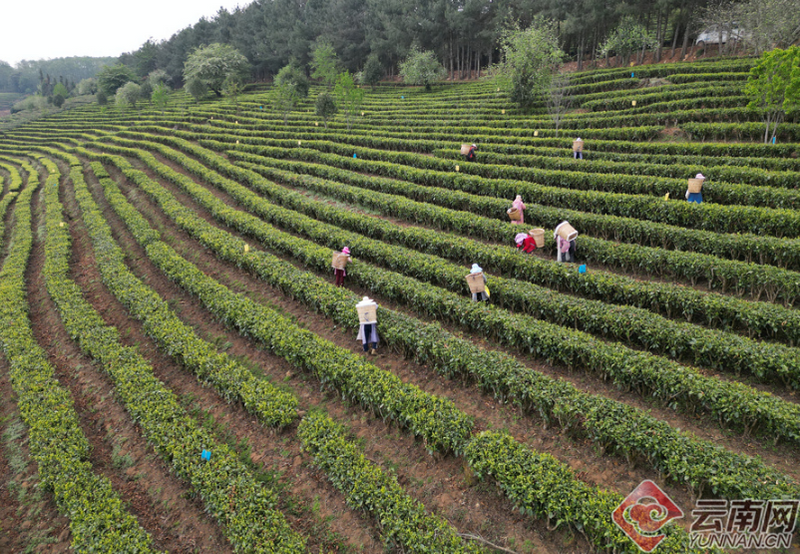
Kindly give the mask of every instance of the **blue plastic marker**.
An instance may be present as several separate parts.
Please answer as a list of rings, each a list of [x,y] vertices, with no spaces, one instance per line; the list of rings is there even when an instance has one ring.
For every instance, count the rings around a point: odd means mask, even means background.
[[[357,158],[357,154],[355,152],[353,155],[354,160],[355,159]]]
[[[583,264],[579,266],[578,271],[578,272],[582,274],[582,273],[586,273],[586,266],[587,265]]]
[[[776,137],[773,137],[772,142],[773,145],[776,144]]]
[[[203,460],[210,461],[211,454],[210,451],[203,449],[202,452],[201,457]]]

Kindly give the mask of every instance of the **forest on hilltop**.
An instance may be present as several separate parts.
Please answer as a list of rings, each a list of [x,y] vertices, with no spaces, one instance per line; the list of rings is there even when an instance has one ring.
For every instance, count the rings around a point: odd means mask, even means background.
[[[652,60],[660,62],[663,49],[670,49],[670,57],[679,51],[682,60],[700,32],[716,28],[743,39],[725,46],[731,54],[743,49],[758,54],[775,47],[786,47],[800,38],[800,26],[795,15],[800,12],[800,0],[660,0],[656,2],[633,0],[611,3],[593,0],[258,0],[232,11],[221,8],[212,18],[203,18],[162,41],[147,40],[138,50],[121,54],[118,58],[64,58],[33,62],[23,61],[14,68],[0,60],[0,91],[34,93],[48,77],[74,83],[95,75],[101,66],[120,61],[143,82],[153,70],[165,71],[170,85],[176,89],[184,84],[184,65],[191,51],[215,43],[230,44],[244,55],[252,68],[252,80],[268,80],[289,63],[306,68],[318,46],[331,45],[342,68],[356,74],[370,57],[377,59],[387,77],[398,75],[400,63],[415,49],[432,52],[448,71],[450,79],[472,79],[501,60],[504,34],[513,28],[526,29],[537,17],[554,23],[561,48],[580,70],[597,65],[590,63],[621,52],[612,45],[614,36],[625,36],[632,51],[652,51]],[[629,53],[618,59],[628,61]],[[737,35],[739,26],[747,30]]]
[[[658,3],[633,1],[615,4],[593,0],[572,0],[568,2],[549,0],[308,0],[258,0],[232,13],[222,9],[211,19],[203,19],[160,43],[149,41],[136,51],[122,55],[121,61],[144,75],[156,68],[166,70],[176,86],[180,84],[184,61],[193,48],[215,42],[232,44],[244,54],[253,66],[255,79],[265,79],[293,60],[303,65],[309,62],[315,45],[325,41],[333,46],[342,65],[352,72],[360,70],[369,54],[378,56],[388,75],[396,74],[398,65],[414,46],[434,52],[450,72],[465,77],[498,61],[502,32],[515,21],[524,29],[538,14],[557,21],[564,49],[580,63],[589,58],[624,16],[633,15],[652,30],[659,43],[677,42],[678,47],[688,45],[693,31],[690,22],[706,4],[708,0],[666,0]]]
[[[562,48],[583,70],[587,62],[601,55],[603,44],[627,21],[631,20],[646,29],[656,62],[660,61],[663,48],[680,49],[682,57],[700,32],[712,25],[726,30],[740,23],[749,27],[749,37],[757,38],[763,44],[752,44],[756,53],[797,39],[800,34],[795,15],[800,11],[800,0],[746,0],[735,2],[716,0],[660,0],[656,2],[634,0],[612,3],[595,0],[257,0],[232,12],[222,9],[211,19],[204,19],[159,43],[148,41],[139,50],[121,55],[120,61],[138,72],[143,77],[156,68],[165,70],[176,87],[181,85],[184,60],[193,49],[216,42],[231,44],[244,54],[253,67],[253,78],[260,80],[276,74],[280,68],[291,62],[305,66],[317,45],[324,43],[332,45],[343,67],[353,73],[362,68],[368,56],[377,56],[388,76],[397,75],[399,65],[413,48],[432,51],[449,71],[451,78],[472,78],[499,60],[503,33],[515,24],[524,29],[538,16],[555,22]]]

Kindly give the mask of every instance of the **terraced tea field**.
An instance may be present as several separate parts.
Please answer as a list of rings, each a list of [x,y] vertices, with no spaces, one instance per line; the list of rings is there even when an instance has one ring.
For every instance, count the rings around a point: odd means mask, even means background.
[[[658,553],[705,551],[688,545],[696,499],[800,499],[800,348],[800,124],[783,123],[776,145],[761,145],[762,125],[741,96],[751,59],[601,70],[572,76],[572,107],[558,137],[543,108],[521,116],[491,82],[439,86],[432,92],[390,85],[367,91],[363,112],[348,122],[342,114],[325,124],[313,114],[315,91],[287,120],[271,109],[273,91],[253,87],[237,102],[191,102],[179,92],[166,110],[80,107],[29,123],[0,138],[2,254],[0,321],[1,551],[19,551],[36,542],[40,551],[127,552],[490,552],[567,553],[640,551],[610,518],[613,510],[644,479],[654,480],[686,514],[667,528]],[[355,304],[366,295],[378,301],[378,354],[362,353]],[[565,218],[578,230],[578,264],[557,264],[553,228]],[[490,303],[472,303],[465,277],[474,262],[483,267],[491,292]],[[544,227],[546,246],[526,255],[513,246],[517,231]],[[335,287],[330,257],[347,245],[353,255],[343,287]],[[702,205],[684,202],[687,179],[702,171],[707,178]],[[525,227],[511,225],[505,213],[517,193],[526,202]],[[462,143],[479,143],[477,163],[466,163],[457,150]],[[572,139],[584,139],[585,160],[572,159]]]

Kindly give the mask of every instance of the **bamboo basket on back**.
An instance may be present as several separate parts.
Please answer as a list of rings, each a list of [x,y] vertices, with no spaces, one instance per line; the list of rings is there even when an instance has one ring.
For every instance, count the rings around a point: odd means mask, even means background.
[[[700,193],[702,190],[704,179],[690,178],[688,181],[688,189],[689,193]]]
[[[484,277],[482,272],[475,273],[470,273],[465,277],[468,283],[470,290],[470,292],[474,294],[481,293],[485,291],[485,284]]]
[[[578,233],[567,221],[563,221],[557,226],[555,230],[557,235],[558,235],[563,239],[567,241],[571,241],[577,239]]]

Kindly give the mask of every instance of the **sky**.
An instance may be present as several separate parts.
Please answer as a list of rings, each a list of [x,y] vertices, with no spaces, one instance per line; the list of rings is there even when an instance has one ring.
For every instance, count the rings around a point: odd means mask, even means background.
[[[212,19],[222,6],[229,11],[248,5],[253,0],[143,0],[125,1],[103,0],[17,0],[4,3],[0,16],[0,59],[14,66],[21,60],[37,60],[76,56],[115,57],[125,52],[135,51],[151,37],[156,43],[169,38],[175,33],[195,23],[202,17]]]

